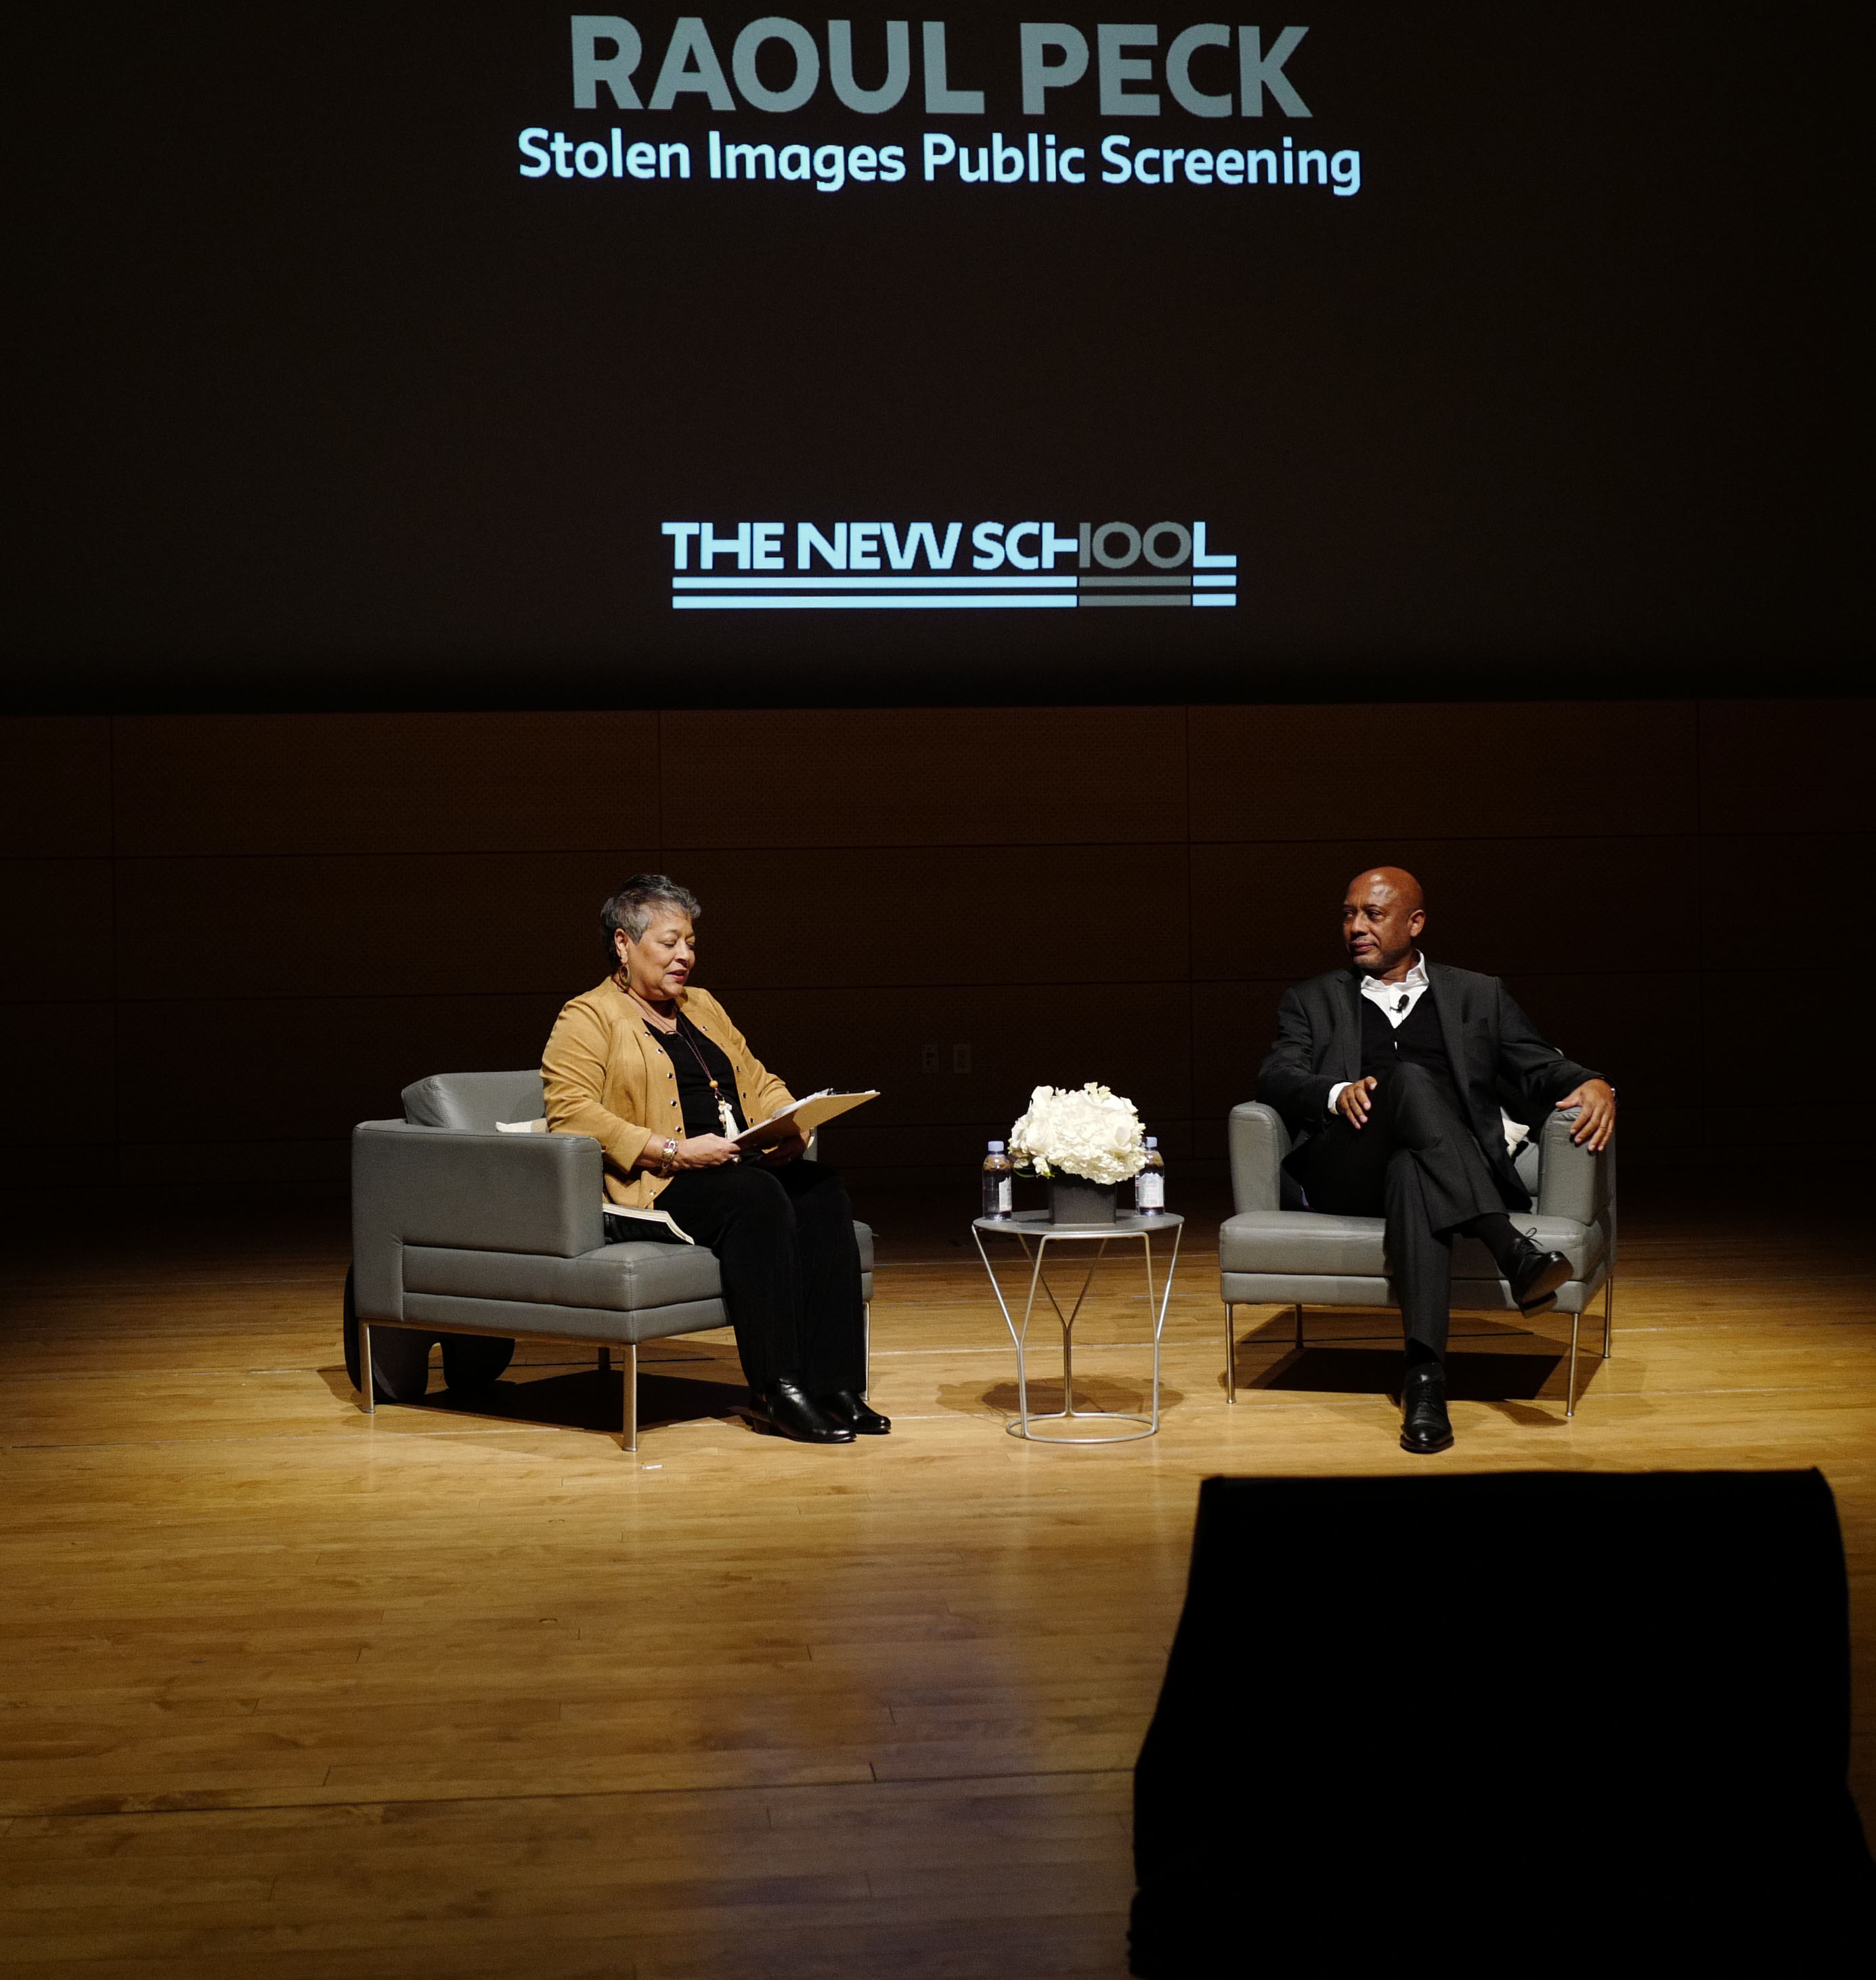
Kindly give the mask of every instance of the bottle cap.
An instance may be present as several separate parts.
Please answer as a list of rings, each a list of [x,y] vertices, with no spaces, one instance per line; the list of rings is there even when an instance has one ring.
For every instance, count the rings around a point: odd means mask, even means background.
[[[991,1140],[988,1144],[988,1151],[994,1154],[1000,1154],[1004,1152],[1005,1143],[1000,1140]]]
[[[1144,1138],[1144,1146],[1148,1149],[1157,1149],[1158,1146],[1157,1137],[1147,1136]]]

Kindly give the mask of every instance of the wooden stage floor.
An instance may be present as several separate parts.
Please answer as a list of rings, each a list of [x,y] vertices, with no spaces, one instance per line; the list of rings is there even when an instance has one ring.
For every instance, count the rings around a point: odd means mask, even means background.
[[[1821,1467],[1837,1493],[1851,1557],[1859,1689],[1855,1781],[1867,1826],[1875,1818],[1876,1304],[1841,1236],[1864,1191],[1828,1214],[1712,1193],[1697,1214],[1629,1190],[1614,1360],[1592,1370],[1576,1420],[1562,1420],[1557,1323],[1461,1323],[1454,1452],[1416,1464],[1397,1450],[1387,1321],[1319,1315],[1300,1357],[1272,1315],[1251,1312],[1237,1408],[1223,1401],[1214,1218],[1195,1221],[1169,1322],[1162,1434],[1105,1450],[1034,1448],[1004,1435],[1014,1357],[955,1217],[909,1199],[862,1198],[882,1229],[873,1393],[898,1424],[892,1437],[822,1451],[756,1437],[728,1415],[736,1372],[724,1336],[665,1343],[647,1366],[641,1450],[619,1452],[617,1381],[545,1349],[488,1404],[357,1413],[337,1353],[344,1232],[337,1214],[248,1212],[72,1244],[49,1213],[9,1240],[6,1292],[1,1968],[35,1974],[264,1975],[273,1980],[547,1974],[634,1980],[895,1974],[973,1980],[1124,1973],[1131,1772],[1180,1607],[1197,1482],[1210,1473]],[[1131,1278],[1086,1322],[1077,1365],[1093,1400],[1126,1408],[1144,1391],[1144,1308]],[[1529,1747],[1552,1755],[1595,1696],[1586,1676],[1532,1671]],[[1260,1676],[1252,1653],[1222,1759],[1253,1749],[1264,1714],[1333,1706]],[[1532,1559],[1566,1600],[1572,1561]]]

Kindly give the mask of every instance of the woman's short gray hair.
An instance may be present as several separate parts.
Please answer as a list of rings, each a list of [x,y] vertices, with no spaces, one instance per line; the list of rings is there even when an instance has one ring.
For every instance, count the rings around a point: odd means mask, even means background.
[[[599,913],[603,944],[609,958],[617,961],[613,935],[621,931],[635,942],[642,939],[657,908],[667,907],[681,911],[695,923],[701,916],[701,906],[694,895],[662,874],[637,874],[627,879],[604,903]]]

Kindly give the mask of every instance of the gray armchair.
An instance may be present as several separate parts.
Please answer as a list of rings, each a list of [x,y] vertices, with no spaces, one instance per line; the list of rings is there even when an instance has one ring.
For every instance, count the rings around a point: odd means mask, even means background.
[[[1227,1400],[1235,1403],[1235,1309],[1242,1304],[1294,1307],[1297,1348],[1304,1345],[1303,1314],[1306,1306],[1376,1308],[1396,1305],[1385,1267],[1383,1220],[1283,1209],[1281,1163],[1292,1145],[1287,1127],[1274,1108],[1254,1101],[1235,1107],[1229,1121],[1229,1146],[1236,1213],[1220,1227],[1220,1251],[1226,1337]],[[1534,1199],[1534,1211],[1512,1218],[1542,1249],[1562,1251],[1572,1261],[1572,1277],[1558,1292],[1556,1308],[1572,1317],[1566,1416],[1574,1415],[1580,1320],[1599,1289],[1603,1295],[1602,1358],[1611,1357],[1615,1233],[1614,1147],[1596,1156],[1570,1141],[1575,1112],[1551,1115],[1520,1152],[1519,1178]],[[1516,1311],[1510,1291],[1483,1244],[1462,1237],[1454,1244],[1453,1302],[1455,1311]]]
[[[637,1449],[636,1360],[639,1342],[728,1325],[716,1257],[704,1247],[634,1237],[628,1220],[605,1218],[601,1148],[589,1137],[499,1131],[496,1124],[543,1118],[541,1075],[531,1071],[438,1075],[404,1089],[405,1118],[360,1123],[352,1144],[354,1263],[347,1304],[347,1363],[367,1413],[379,1401],[417,1401],[425,1391],[430,1344],[443,1341],[447,1375],[487,1382],[502,1371],[517,1339],[565,1340],[595,1348],[603,1368],[616,1347],[624,1355],[623,1448]],[[869,1321],[875,1255],[871,1229],[856,1223]]]

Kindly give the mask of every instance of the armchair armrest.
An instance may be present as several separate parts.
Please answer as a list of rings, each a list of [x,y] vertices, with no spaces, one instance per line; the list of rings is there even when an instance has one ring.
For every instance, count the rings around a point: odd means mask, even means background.
[[[1281,1163],[1290,1150],[1290,1138],[1281,1117],[1269,1105],[1253,1101],[1234,1107],[1228,1122],[1228,1143],[1235,1210],[1238,1213],[1279,1211],[1281,1208]]]
[[[510,1251],[570,1258],[602,1247],[603,1161],[599,1143],[586,1136],[483,1134],[383,1121],[361,1123],[353,1132],[352,1199],[355,1281],[358,1311],[367,1321],[400,1317],[402,1298],[401,1247],[407,1243],[457,1249]]]
[[[1615,1190],[1615,1149],[1613,1142],[1599,1155],[1573,1142],[1570,1138],[1578,1118],[1578,1109],[1563,1113],[1552,1111],[1542,1125],[1539,1144],[1539,1177],[1536,1207],[1538,1214],[1566,1218],[1587,1225],[1605,1221]]]

